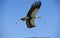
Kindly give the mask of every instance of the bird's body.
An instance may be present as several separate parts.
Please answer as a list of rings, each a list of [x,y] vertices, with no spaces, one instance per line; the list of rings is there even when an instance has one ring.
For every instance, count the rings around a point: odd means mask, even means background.
[[[42,2],[38,1],[34,3],[33,3],[29,11],[28,12],[27,16],[23,18],[21,18],[22,21],[26,20],[27,27],[30,28],[35,27],[34,20],[36,18],[41,18],[39,16],[35,16],[35,15],[39,9],[41,5],[41,3]]]

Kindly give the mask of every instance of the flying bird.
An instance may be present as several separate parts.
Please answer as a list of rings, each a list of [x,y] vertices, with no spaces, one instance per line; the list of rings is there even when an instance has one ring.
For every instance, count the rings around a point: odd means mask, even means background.
[[[28,28],[36,27],[35,26],[34,19],[36,18],[40,18],[40,16],[35,16],[37,12],[41,6],[41,1],[35,1],[31,6],[31,7],[28,12],[26,17],[20,19],[20,20],[25,21],[26,19],[26,24]]]

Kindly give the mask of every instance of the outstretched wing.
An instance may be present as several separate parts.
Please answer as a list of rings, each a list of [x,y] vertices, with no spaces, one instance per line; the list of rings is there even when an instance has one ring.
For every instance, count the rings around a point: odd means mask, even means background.
[[[27,17],[32,17],[32,20],[31,18],[27,20],[26,21],[27,27],[30,28],[34,27],[35,26],[34,21],[35,15],[39,9],[41,5],[41,3],[42,2],[38,1],[34,3],[33,3],[29,11],[28,12]]]
[[[28,12],[27,17],[31,17],[35,16],[35,15],[39,9],[41,5],[41,2],[39,1],[35,2],[34,2],[31,7],[29,11]]]
[[[34,27],[35,26],[34,21],[34,19],[30,19],[26,20],[27,27],[30,28]]]

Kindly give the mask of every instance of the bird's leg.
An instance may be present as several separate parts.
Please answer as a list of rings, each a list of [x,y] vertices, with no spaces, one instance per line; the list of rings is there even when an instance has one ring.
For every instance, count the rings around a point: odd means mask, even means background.
[[[41,16],[37,16],[34,18],[41,18]]]

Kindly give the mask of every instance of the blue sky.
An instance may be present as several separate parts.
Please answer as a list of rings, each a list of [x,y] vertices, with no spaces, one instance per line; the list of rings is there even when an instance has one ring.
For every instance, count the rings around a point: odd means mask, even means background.
[[[35,26],[37,27],[33,28],[30,28],[32,29],[27,28],[25,21],[18,20],[21,19],[19,18],[25,17],[33,2],[38,0],[0,0],[0,37],[3,38],[19,38],[32,37],[46,37],[55,38],[59,38],[60,32],[60,27],[59,29],[60,25],[59,27],[60,24],[59,23],[60,19],[59,21],[60,17],[59,19],[60,14],[59,16],[60,12],[60,6],[59,3],[60,5],[60,0],[41,0],[42,4],[41,7],[37,13],[36,16],[41,16],[41,18],[35,19]],[[18,24],[14,24],[17,22],[18,22]]]

